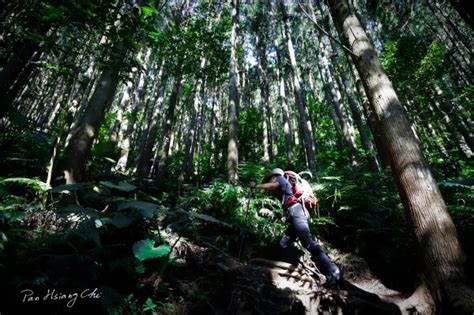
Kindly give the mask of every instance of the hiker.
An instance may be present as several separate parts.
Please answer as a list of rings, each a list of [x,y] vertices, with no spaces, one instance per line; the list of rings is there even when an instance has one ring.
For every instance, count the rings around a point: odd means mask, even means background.
[[[281,168],[277,168],[265,175],[262,184],[250,183],[250,187],[253,188],[268,190],[274,190],[280,195],[287,219],[288,227],[284,235],[280,241],[280,246],[285,249],[298,237],[304,248],[310,251],[312,258],[316,263],[318,267],[323,273],[326,276],[327,280],[324,286],[329,287],[336,283],[341,277],[339,268],[331,260],[324,251],[322,247],[315,242],[311,234],[308,223],[309,215],[304,206],[304,200],[296,200],[292,184],[285,177],[285,173]],[[292,172],[286,172],[290,173],[297,174]]]

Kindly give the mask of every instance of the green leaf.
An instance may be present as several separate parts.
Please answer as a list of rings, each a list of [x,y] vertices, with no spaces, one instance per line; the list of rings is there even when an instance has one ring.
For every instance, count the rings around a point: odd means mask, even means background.
[[[144,305],[143,306],[143,311],[152,311],[156,309],[157,305],[149,298],[148,297]]]
[[[121,214],[117,214],[111,219],[107,220],[103,220],[105,223],[110,224],[120,229],[124,228],[132,224],[133,220],[129,217],[125,215]]]
[[[155,32],[150,32],[148,33],[149,37],[152,37],[150,38],[154,39],[158,41],[160,39],[161,35],[161,33]]]
[[[104,157],[104,159],[105,161],[110,163],[114,165],[118,162],[114,160],[113,159],[108,157]]]
[[[158,10],[155,8],[147,6],[142,6],[141,8],[143,12],[144,13],[148,16],[152,16],[154,14],[158,14]]]
[[[232,226],[227,223],[222,221],[221,221],[209,215],[202,214],[194,212],[188,212],[182,209],[178,209],[177,211],[183,213],[184,213],[191,217],[199,219],[204,221],[211,222],[224,225],[230,227]]]
[[[104,181],[106,182],[99,182],[103,185],[109,188],[115,189],[126,192],[130,192],[134,190],[136,190],[137,187],[128,183],[128,182],[123,181],[119,182],[119,184],[118,185],[108,181]]]
[[[166,245],[161,245],[158,247],[154,247],[155,240],[148,239],[137,242],[133,245],[133,250],[135,257],[141,261],[148,259],[157,258],[165,256],[169,254],[171,250],[170,246]]]
[[[153,203],[140,201],[129,201],[131,202],[126,202],[119,205],[117,210],[120,211],[125,209],[134,208],[140,210],[141,210],[142,215],[146,218],[152,218],[156,211],[158,211],[158,205]]]
[[[1,181],[0,182],[1,183],[11,183],[23,185],[27,186],[37,191],[44,192],[48,191],[51,187],[45,183],[41,181],[36,179],[26,178],[8,178]]]

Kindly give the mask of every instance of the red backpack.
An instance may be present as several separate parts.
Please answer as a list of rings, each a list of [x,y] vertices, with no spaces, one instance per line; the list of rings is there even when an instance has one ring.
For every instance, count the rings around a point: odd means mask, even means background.
[[[296,203],[296,202],[300,202],[307,209],[314,209],[318,202],[319,202],[317,198],[314,194],[310,185],[306,180],[300,177],[300,175],[292,171],[284,171],[284,178],[288,180],[292,187],[293,195],[288,198],[286,202],[286,206],[290,206]]]

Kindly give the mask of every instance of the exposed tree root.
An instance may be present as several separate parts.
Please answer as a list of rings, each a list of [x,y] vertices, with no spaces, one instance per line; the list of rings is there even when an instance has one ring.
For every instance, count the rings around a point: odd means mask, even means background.
[[[402,314],[399,306],[388,298],[389,294],[382,296],[359,287],[347,280],[341,282],[338,289],[332,290],[327,290],[322,287],[323,277],[317,269],[312,269],[311,264],[307,263],[296,266],[282,262],[259,259],[254,259],[246,263],[241,263],[231,256],[211,249],[197,246],[189,242],[180,240],[174,249],[174,254],[186,261],[186,265],[179,267],[191,270],[193,275],[202,275],[213,279],[212,284],[206,290],[207,302],[202,302],[192,311],[207,312],[221,314],[251,314],[255,313],[272,314]],[[394,291],[393,295],[400,294]]]

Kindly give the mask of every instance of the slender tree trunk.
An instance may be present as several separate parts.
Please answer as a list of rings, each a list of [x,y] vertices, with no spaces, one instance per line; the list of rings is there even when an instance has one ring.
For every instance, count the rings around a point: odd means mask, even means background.
[[[262,4],[258,4],[258,10],[255,23],[257,26],[255,33],[256,44],[258,60],[259,78],[259,83],[261,95],[261,101],[263,129],[263,140],[264,164],[268,167],[273,157],[271,135],[271,126],[270,119],[271,113],[269,105],[270,101],[269,90],[269,84],[267,74],[267,65],[266,42],[266,22],[262,10]]]
[[[370,108],[368,99],[366,94],[364,88],[362,81],[358,73],[351,55],[346,51],[345,51],[348,63],[350,67],[352,77],[353,77],[355,84],[360,103],[364,112],[364,116],[365,116],[374,139],[375,147],[376,145],[377,152],[380,158],[381,166],[384,168],[390,168],[390,163],[389,158],[384,147],[383,141],[381,137],[381,132],[379,126],[376,124],[375,119],[373,112]],[[337,24],[335,29],[338,29]]]
[[[470,54],[472,54],[473,50],[472,44],[470,43],[468,38],[461,31],[457,25],[455,25],[453,21],[449,16],[446,11],[441,8],[440,7],[438,3],[431,4],[429,0],[428,3],[431,6],[435,5],[434,6],[441,16],[443,16],[444,20],[451,28],[461,42]]]
[[[424,265],[424,274],[432,297],[438,302],[445,301],[454,308],[458,308],[465,312],[474,312],[474,292],[465,285],[464,265],[465,261],[465,256],[458,237],[456,229],[450,217],[438,186],[424,157],[419,144],[414,135],[404,112],[390,81],[386,75],[375,52],[358,20],[349,7],[347,0],[330,0],[329,3],[335,23],[339,25],[345,44],[351,49],[355,56],[354,61],[363,83],[372,108],[375,114],[376,123],[380,125],[384,141],[391,158],[391,168],[406,214],[417,240]]]
[[[153,151],[159,126],[159,116],[164,98],[164,94],[167,81],[164,76],[165,76],[164,71],[159,73],[160,83],[160,87],[158,88],[156,100],[154,107],[152,105],[153,111],[149,117],[148,129],[145,135],[146,139],[145,138],[144,143],[139,152],[137,162],[137,177],[142,178],[148,176],[150,173],[152,165]]]
[[[353,167],[357,166],[357,163],[355,155],[356,149],[354,130],[352,124],[348,118],[341,100],[340,90],[333,78],[336,78],[334,70],[328,57],[329,53],[327,45],[323,42],[321,42],[322,62],[323,73],[326,78],[326,87],[330,101],[338,118],[337,121],[340,125],[340,129],[342,130],[342,135],[346,146],[349,150],[350,160]]]
[[[275,39],[275,49],[277,53],[277,65],[276,69],[277,73],[277,77],[279,81],[279,96],[282,108],[283,128],[285,138],[286,152],[289,166],[294,164],[293,145],[293,133],[291,125],[288,105],[285,87],[284,67],[282,67],[282,61],[281,54],[278,48],[277,43]],[[280,71],[280,66],[282,68]]]
[[[474,30],[474,19],[472,14],[472,10],[469,10],[469,3],[468,5],[469,0],[450,0],[450,3],[468,25]]]
[[[439,26],[444,32],[449,40],[451,41],[452,47],[458,54],[460,59],[466,66],[466,72],[472,75],[473,73],[473,69],[470,60],[472,57],[470,46],[469,44],[463,42],[463,37],[455,38],[449,30],[446,25],[447,23],[441,20],[436,11],[431,4],[430,1],[427,1],[427,4],[436,20],[438,21]],[[468,57],[465,56],[463,52],[460,43],[464,45],[468,53]]]
[[[289,27],[289,23],[285,5],[281,0],[279,2],[280,9],[283,17],[284,32],[287,43],[288,54],[290,61],[290,68],[292,72],[295,98],[296,104],[299,111],[300,127],[302,131],[306,156],[307,164],[310,170],[315,175],[317,170],[316,164],[315,147],[311,123],[307,110],[303,91],[300,85],[300,76],[296,61],[295,53]]]
[[[170,96],[169,104],[166,112],[162,136],[162,142],[160,151],[159,156],[159,162],[157,170],[157,178],[164,178],[166,173],[166,167],[168,163],[169,158],[169,154],[171,146],[172,137],[172,133],[175,122],[175,111],[178,103],[180,90],[182,83],[182,68],[175,78]]]
[[[341,80],[344,87],[344,91],[348,99],[350,109],[360,135],[362,145],[367,154],[369,166],[371,170],[375,172],[380,171],[380,165],[378,160],[374,152],[374,149],[368,135],[360,112],[359,107],[350,90],[349,85],[348,79],[345,74],[342,74]],[[343,73],[343,70],[339,71]]]
[[[237,40],[239,24],[239,0],[231,0],[232,12],[231,50],[230,71],[229,113],[229,137],[227,155],[227,178],[230,183],[235,184],[238,179],[237,166],[238,168],[238,156],[237,115],[239,104],[239,88],[237,58]]]
[[[40,55],[39,51],[39,43],[35,41],[26,41],[17,47],[16,47],[12,56],[6,65],[2,69],[0,73],[0,119],[3,118],[9,109],[19,89],[19,87],[24,85],[26,79],[33,69],[34,61],[38,60]],[[16,85],[15,83],[20,76],[20,73],[22,79]]]
[[[185,154],[184,159],[184,163],[180,178],[191,175],[193,171],[193,165],[196,143],[197,136],[198,119],[199,113],[200,103],[202,103],[201,96],[201,88],[203,85],[204,80],[202,76],[199,76],[195,85],[194,96],[192,103],[191,122],[189,127],[189,131],[187,136],[185,148],[184,152]],[[200,73],[202,73],[207,61],[205,57],[202,56],[200,66]]]

